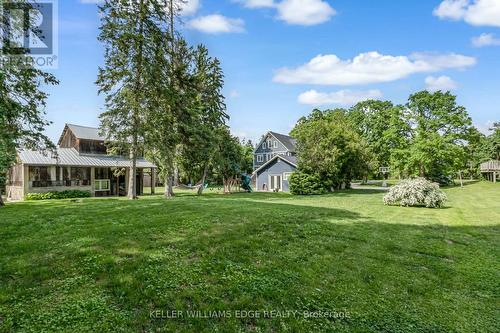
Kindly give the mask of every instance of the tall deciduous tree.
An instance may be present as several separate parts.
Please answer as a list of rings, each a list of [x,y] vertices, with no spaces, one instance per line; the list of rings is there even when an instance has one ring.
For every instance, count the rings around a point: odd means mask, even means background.
[[[352,179],[363,174],[368,166],[367,164],[372,158],[366,143],[358,133],[354,125],[346,115],[346,111],[342,109],[328,110],[327,111],[313,110],[309,116],[301,118],[290,134],[297,139],[299,169],[302,173],[319,175],[326,190],[337,189],[345,186],[349,186]]]
[[[2,51],[4,55],[0,58],[0,189],[4,187],[8,169],[15,162],[16,154],[16,148],[22,146],[33,149],[43,150],[54,147],[53,143],[43,133],[44,129],[49,123],[45,118],[44,108],[46,104],[47,93],[39,88],[44,85],[54,85],[59,83],[54,76],[32,66],[29,57],[28,50],[12,43],[4,43]],[[7,31],[12,28],[13,21],[5,14],[0,20],[0,31]],[[30,3],[20,1],[18,5],[25,5],[27,11],[32,7]],[[27,21],[30,27],[37,26],[31,21]],[[0,206],[4,205],[0,194]]]
[[[470,139],[472,128],[472,121],[464,107],[457,104],[455,96],[448,92],[444,93],[440,91],[433,93],[426,91],[421,91],[410,96],[407,105],[407,120],[411,127],[411,142],[405,162],[410,175],[417,175],[439,181],[443,181],[447,177],[453,176],[466,165],[467,155],[465,148]]]
[[[403,112],[404,108],[389,101],[368,100],[360,102],[351,108],[348,113],[349,117],[356,126],[358,131],[367,142],[368,146],[374,157],[372,167],[377,173],[378,167],[385,166],[391,166],[395,170],[399,169],[400,152],[407,149],[410,131],[409,125],[404,121]]]
[[[165,36],[162,31],[162,22],[166,21],[166,9],[163,2],[159,0],[107,0],[100,8],[102,24],[100,30],[99,40],[105,44],[105,64],[99,71],[97,83],[99,87],[99,93],[106,94],[106,111],[100,116],[101,122],[101,128],[111,143],[124,147],[129,151],[130,161],[128,195],[130,199],[136,198],[136,167],[137,159],[144,142],[144,119],[152,100],[156,99],[154,87],[157,83],[151,75],[152,71],[150,67],[155,63],[155,57],[158,44]]]

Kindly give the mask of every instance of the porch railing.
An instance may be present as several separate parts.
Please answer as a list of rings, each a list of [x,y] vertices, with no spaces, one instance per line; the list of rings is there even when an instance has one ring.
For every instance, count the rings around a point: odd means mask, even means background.
[[[64,186],[68,187],[85,186],[90,186],[90,180],[64,180],[60,181],[42,180],[40,181],[30,181],[30,185],[32,188],[49,187],[60,187]]]

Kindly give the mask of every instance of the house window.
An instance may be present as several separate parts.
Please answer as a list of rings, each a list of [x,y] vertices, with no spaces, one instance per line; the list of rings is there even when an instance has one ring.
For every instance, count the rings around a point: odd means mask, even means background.
[[[50,181],[51,181],[50,173],[47,167],[44,166],[40,167],[34,167],[30,166],[29,169],[29,181],[31,182],[31,186],[34,187],[47,187],[51,185]]]
[[[290,172],[285,172],[287,173],[283,173],[283,180],[287,180],[287,182],[289,177],[292,173]]]
[[[266,149],[266,142],[263,142],[262,147],[264,149]]]
[[[274,141],[273,143],[273,147],[276,148],[278,147],[278,145],[277,141]]]
[[[95,191],[109,191],[110,189],[110,180],[108,179],[99,179],[101,180],[96,179],[95,182]]]
[[[263,155],[259,154],[257,156],[257,162],[263,162]]]
[[[266,154],[266,161],[269,161],[271,158],[271,154],[267,153],[269,154]]]
[[[268,148],[271,148],[272,147],[271,142],[270,138],[269,140],[268,138],[267,143]]]
[[[71,167],[70,173],[71,181],[71,186],[86,186],[90,185],[90,168],[78,167]]]

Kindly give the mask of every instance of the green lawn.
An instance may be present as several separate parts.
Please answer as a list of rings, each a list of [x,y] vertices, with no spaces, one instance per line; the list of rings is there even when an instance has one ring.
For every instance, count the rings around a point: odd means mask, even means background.
[[[500,184],[482,183],[446,189],[450,200],[444,209],[386,207],[382,205],[382,194],[378,191],[345,191],[323,196],[307,197],[262,193],[222,195],[209,192],[200,198],[185,193],[171,200],[165,200],[160,196],[145,196],[133,202],[122,199],[88,199],[14,203],[0,210],[0,332],[20,331],[45,332],[307,332],[326,331],[365,332],[372,331],[401,332],[498,332],[500,328],[500,236]],[[228,311],[219,314],[219,318],[189,318],[191,311]],[[241,318],[237,310],[254,310],[261,318]],[[182,311],[179,318],[167,318],[173,310]],[[305,318],[304,312],[319,316],[324,318]],[[266,311],[299,311],[295,313],[268,312],[265,319]],[[214,317],[214,312],[204,312],[207,317]]]

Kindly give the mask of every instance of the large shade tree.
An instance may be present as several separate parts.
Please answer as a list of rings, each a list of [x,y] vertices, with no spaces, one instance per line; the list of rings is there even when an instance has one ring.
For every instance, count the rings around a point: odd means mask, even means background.
[[[406,107],[406,119],[411,128],[411,143],[407,151],[407,155],[404,161],[405,167],[410,175],[419,176],[442,182],[456,175],[458,171],[464,169],[468,159],[466,147],[471,139],[472,127],[472,121],[464,107],[457,104],[455,96],[448,92],[437,91],[433,93],[426,91],[421,91],[410,96]]]
[[[54,85],[59,83],[53,75],[34,67],[29,59],[29,51],[12,42],[3,44],[3,53],[0,63],[0,190],[4,187],[9,167],[15,162],[16,154],[16,148],[23,147],[40,150],[51,149],[55,147],[48,137],[43,134],[44,129],[49,123],[45,118],[44,108],[46,104],[47,93],[40,88],[46,85]],[[8,31],[15,23],[16,18],[3,15],[0,19],[0,31]],[[26,10],[30,10],[32,6],[29,2],[19,1],[18,6],[26,6]],[[26,22],[31,29],[36,26],[32,19]],[[0,194],[0,207],[4,204]]]
[[[346,115],[346,111],[341,109],[321,111],[316,109],[308,116],[300,119],[290,134],[297,139],[299,171],[308,174],[316,174],[327,190],[338,189],[345,186],[349,186],[352,179],[363,174],[368,167],[368,163],[372,158],[365,141],[357,131],[353,123]]]
[[[366,141],[370,150],[373,154],[374,159],[370,165],[372,169],[376,174],[379,167],[385,166],[391,166],[395,171],[400,168],[399,161],[402,157],[401,152],[407,149],[410,131],[409,125],[404,121],[403,114],[404,108],[389,101],[368,100],[357,103],[349,110],[348,116],[356,127],[359,133]]]

